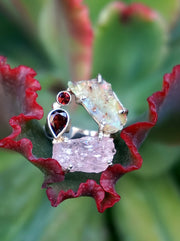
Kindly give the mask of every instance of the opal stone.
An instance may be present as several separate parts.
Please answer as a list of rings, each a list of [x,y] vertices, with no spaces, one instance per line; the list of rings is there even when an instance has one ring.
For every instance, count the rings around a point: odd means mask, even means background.
[[[74,139],[69,139],[65,142],[53,143],[53,154],[52,158],[56,159],[64,170],[68,170],[69,167],[71,167],[70,172],[80,172],[95,173],[99,173],[107,169],[110,163],[112,163],[114,155],[116,151],[114,146],[113,139],[108,137],[103,137],[102,140],[99,140],[98,136],[93,137],[87,136],[82,138]]]
[[[103,126],[103,131],[108,134],[114,133],[122,129],[125,124],[126,124],[127,120],[127,114],[126,110],[118,99],[114,92],[112,90],[111,84],[102,79],[99,83],[97,79],[90,80],[84,80],[76,82],[68,82],[68,87],[76,97],[77,101],[80,101],[85,108],[98,124],[100,127]]]

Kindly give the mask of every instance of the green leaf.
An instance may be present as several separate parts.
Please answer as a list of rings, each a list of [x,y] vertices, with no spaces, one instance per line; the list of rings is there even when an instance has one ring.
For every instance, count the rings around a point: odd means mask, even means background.
[[[0,236],[2,241],[21,241],[25,240],[30,241],[47,241],[51,240],[55,241],[59,241],[59,237],[63,240],[71,240],[76,241],[88,239],[89,241],[100,240],[107,240],[106,228],[103,221],[103,216],[98,214],[93,200],[89,200],[89,198],[85,198],[68,200],[56,208],[52,208],[45,195],[45,191],[40,189],[43,177],[41,172],[19,155],[18,160],[14,152],[11,157],[7,153],[6,160],[1,160],[0,167],[3,161],[9,162],[10,158],[14,157],[14,162],[16,162],[16,166],[12,166],[5,170],[1,173],[0,180],[1,184],[0,193],[1,197],[0,202]]]
[[[92,32],[91,25],[89,20],[88,13],[84,5],[79,2],[61,0],[47,0],[44,4],[40,15],[39,24],[39,30],[41,41],[52,61],[54,65],[59,71],[59,76],[67,81],[71,79],[75,81],[80,79],[89,78],[90,71],[91,67],[91,59],[92,37],[93,37]]]
[[[62,21],[62,26],[58,27],[56,23],[56,18],[54,1],[46,1],[41,11],[39,22],[39,31],[42,43],[44,46],[54,65],[55,66],[59,68],[59,74],[63,79],[65,78],[70,79],[70,73],[68,59],[68,42],[64,41],[63,42],[63,38],[67,38],[67,31],[63,23],[62,16],[62,12],[61,14],[59,13],[60,16]]]
[[[84,2],[88,7],[91,20],[93,23],[94,25],[97,21],[99,16],[99,14],[104,7],[109,3],[115,1],[113,0],[97,0],[99,1],[93,0],[84,0]]]
[[[41,158],[45,158],[52,157],[52,140],[48,139],[45,133],[45,131],[37,120],[31,120],[27,122],[20,128],[22,128],[22,132],[21,133],[18,137],[20,139],[25,138],[30,139],[33,145],[33,154],[37,157]]]
[[[167,38],[165,29],[159,17],[152,18],[144,17],[138,12],[131,15],[127,21],[123,20],[122,13],[115,5],[110,5],[105,9],[103,10],[96,28],[94,47],[94,65],[93,72],[94,76],[100,72],[104,78],[112,83],[114,89],[119,96],[121,96],[122,103],[131,111],[132,110],[137,111],[139,107],[143,102],[144,98],[141,99],[141,93],[148,92],[149,88],[148,84],[151,85],[150,90],[155,88],[153,87],[157,85],[157,80],[152,83],[146,83],[147,79],[159,68],[165,56],[166,48],[166,42]],[[135,92],[134,92],[134,88],[139,85],[144,84],[142,88]],[[137,102],[133,97],[133,92],[139,98]]]
[[[22,162],[19,160],[20,154],[9,150],[0,149],[0,173],[4,172],[5,171],[9,168],[11,167],[18,166],[16,165]]]
[[[148,139],[144,142],[139,151],[143,159],[143,164],[141,168],[137,171],[137,175],[140,175],[147,178],[154,176],[162,175],[163,174],[168,172],[172,167],[179,159],[180,153],[179,146],[175,145],[167,145],[163,143],[157,142],[151,139],[146,138]]]
[[[161,69],[162,69],[163,73],[167,73],[171,72],[172,68],[176,65],[180,64],[180,36],[178,37],[176,37],[178,38],[174,40],[176,41],[170,41],[169,46],[169,52]]]
[[[22,17],[19,13],[19,16],[21,16],[21,21],[16,19],[12,12],[7,10],[8,11],[3,11],[3,7],[1,10],[0,8],[0,31],[1,35],[0,42],[0,54],[5,56],[9,58],[9,63],[11,63],[11,66],[24,65],[26,65],[33,68],[37,71],[37,69],[41,68],[45,68],[47,69],[50,65],[50,63],[42,48],[39,44],[38,36],[34,37],[33,36],[29,28],[23,29],[21,23],[26,21]]]
[[[41,199],[41,196],[39,187],[42,181],[42,177],[39,171],[25,160],[24,158],[19,155],[18,159],[16,161],[17,155],[11,154],[11,160],[14,156],[14,162],[17,165],[7,165],[10,167],[1,173],[0,179],[1,185],[0,193],[1,197],[0,202],[0,213],[1,221],[0,223],[1,227],[0,236],[2,240],[15,240],[15,236],[22,228],[25,224],[27,218],[31,218],[33,212],[37,207]],[[1,160],[0,166],[3,165],[3,162],[9,162],[10,158],[9,157],[10,154],[6,154],[6,159]]]
[[[161,0],[157,0],[159,1],[153,0],[139,0],[138,3],[142,3],[155,10],[164,18],[169,25],[173,24],[173,22],[177,19],[180,7],[180,5],[179,0],[165,0],[167,1]],[[128,3],[137,2],[136,0],[123,0]]]
[[[32,1],[21,0],[19,4],[21,4],[22,8],[22,10],[23,8],[26,14],[27,12],[28,16],[35,26],[37,26],[37,23],[39,18],[39,14],[43,5],[44,1],[45,0],[30,0]]]
[[[117,229],[123,236],[124,241],[130,240],[135,241],[161,241],[159,240],[168,241],[178,241],[179,239],[180,205],[179,207],[180,197],[178,191],[173,181],[167,175],[147,180],[134,178],[131,174],[128,179],[127,176],[119,182],[119,191],[122,196],[121,200],[114,210],[115,224],[117,225]]]
[[[20,22],[21,26],[24,26],[25,28],[25,25],[31,28],[31,26],[34,30],[36,29],[36,25],[40,10],[44,1],[42,0],[37,0],[39,1],[33,0],[29,1],[23,0],[18,0],[14,1],[8,0],[1,0],[1,6],[5,11],[10,13],[11,15],[15,20]],[[22,18],[24,18],[24,22],[22,22]]]
[[[155,10],[166,20],[168,24],[172,24],[176,19],[178,15],[178,11],[180,6],[179,1],[180,0],[167,0],[165,3],[164,0],[157,0],[159,1],[153,0],[124,0],[118,2],[124,2],[128,4],[130,4],[134,2],[136,3],[136,2],[144,4],[151,8]],[[100,0],[98,1],[94,0],[85,0],[85,2],[88,7],[90,12],[90,16],[94,24],[97,20],[100,12],[108,3],[115,1],[113,0]]]

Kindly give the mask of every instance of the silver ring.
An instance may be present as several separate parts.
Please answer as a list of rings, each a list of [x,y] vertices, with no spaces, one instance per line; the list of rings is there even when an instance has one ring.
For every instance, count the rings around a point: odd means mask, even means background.
[[[96,79],[77,81],[79,82],[68,82],[68,89],[64,91],[59,92],[56,97],[56,101],[53,105],[53,110],[48,113],[46,124],[46,130],[48,137],[53,138],[53,158],[57,160],[65,171],[71,171],[94,172],[96,173],[101,172],[113,163],[113,158],[115,151],[113,140],[110,135],[121,130],[126,123],[128,111],[123,106],[112,89],[110,84],[104,80],[100,74],[99,74]],[[98,125],[99,129],[96,131],[85,130],[75,127],[71,127],[70,116],[68,112],[63,107],[70,104],[72,100],[72,95],[74,95],[75,102],[83,106]]]

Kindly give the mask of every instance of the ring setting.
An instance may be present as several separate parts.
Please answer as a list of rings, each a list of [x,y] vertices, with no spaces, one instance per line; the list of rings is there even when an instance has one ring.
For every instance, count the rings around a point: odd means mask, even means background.
[[[115,149],[113,139],[110,135],[122,130],[123,126],[126,124],[128,111],[123,106],[112,89],[111,84],[105,81],[99,73],[96,79],[78,81],[76,82],[69,81],[67,90],[59,92],[56,97],[56,101],[53,105],[53,110],[49,112],[47,117],[46,128],[47,135],[53,139],[53,153],[52,158],[57,160],[60,164],[65,172],[78,172],[98,173],[104,171],[108,166],[113,164],[113,157],[116,152]],[[72,102],[72,98],[78,104],[82,105],[98,125],[98,131],[83,130],[76,127],[71,127],[70,115],[64,108]]]

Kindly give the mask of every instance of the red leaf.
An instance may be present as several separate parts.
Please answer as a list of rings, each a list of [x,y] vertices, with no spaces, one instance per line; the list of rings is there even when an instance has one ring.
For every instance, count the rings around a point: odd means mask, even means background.
[[[149,108],[149,117],[147,121],[143,122],[139,122],[131,125],[123,129],[121,133],[121,137],[125,142],[129,149],[130,155],[128,163],[130,162],[131,164],[127,166],[123,166],[119,164],[116,164],[109,168],[101,174],[100,183],[99,185],[92,180],[87,180],[87,182],[80,184],[78,191],[68,190],[67,192],[63,191],[58,192],[58,188],[50,187],[47,188],[47,194],[53,206],[57,206],[59,203],[68,198],[73,198],[85,195],[88,196],[93,196],[96,202],[97,206],[99,212],[103,212],[107,208],[112,207],[116,202],[120,200],[120,196],[116,192],[114,188],[116,182],[122,175],[126,173],[140,168],[142,164],[142,159],[138,151],[138,149],[143,142],[147,136],[152,127],[156,124],[158,118],[158,114],[160,110],[169,98],[169,91],[176,86],[180,86],[180,66],[176,66],[173,70],[172,74],[166,74],[164,78],[163,87],[162,91],[158,91],[148,98]]]
[[[64,176],[61,168],[57,161],[50,158],[45,159],[41,158],[37,158],[32,154],[32,150],[33,146],[30,140],[25,138],[18,140],[22,129],[26,122],[35,119],[41,119],[43,116],[43,110],[41,106],[37,104],[36,100],[37,96],[36,90],[37,91],[41,89],[39,82],[33,78],[36,74],[34,70],[25,66],[20,66],[11,70],[10,66],[6,62],[4,57],[0,57],[0,89],[2,90],[1,99],[1,104],[3,98],[3,104],[8,112],[6,116],[6,121],[10,123],[10,124],[13,129],[12,133],[7,137],[0,140],[0,147],[10,149],[19,152],[25,156],[31,162],[42,170],[46,175],[46,183],[63,180]],[[4,115],[4,113],[1,114]]]
[[[42,15],[43,19],[41,22],[41,37],[42,41],[46,47],[55,65],[59,67],[67,78],[73,79],[75,81],[81,79],[88,79],[91,73],[92,57],[92,52],[93,32],[90,21],[88,12],[88,8],[84,5],[82,0],[56,0],[45,3],[45,9]],[[46,19],[50,16],[50,19]]]
[[[180,65],[178,65],[173,68],[172,73],[169,73],[164,75],[163,86],[163,91],[161,92],[156,92],[154,95],[156,96],[158,103],[158,105],[160,105],[158,116],[158,121],[156,126],[152,132],[150,136],[150,138],[157,140],[155,141],[160,141],[165,143],[178,144],[180,143],[180,129],[179,125],[180,121],[180,94],[179,96],[180,90]]]
[[[69,34],[71,37],[73,42],[77,45],[75,49],[73,46],[71,53],[72,51],[72,57],[71,61],[72,73],[74,80],[79,80],[79,78],[83,78],[85,79],[90,77],[91,70],[92,54],[92,50],[93,32],[89,18],[88,13],[88,8],[84,5],[82,4],[82,0],[64,0],[59,3],[63,8],[66,19],[66,20],[68,27]]]
[[[137,15],[137,16],[142,18],[143,19],[148,21],[152,21],[158,18],[158,14],[150,8],[140,3],[133,3],[129,5],[124,5],[122,8],[122,4],[118,2],[114,3],[117,8],[119,8],[120,12],[122,12],[122,19],[124,22],[130,20],[132,17]]]
[[[68,198],[73,198],[81,196],[91,196],[95,199],[97,206],[99,212],[103,212],[106,208],[112,207],[121,198],[116,192],[114,187],[116,182],[123,174],[140,168],[142,164],[142,159],[138,151],[138,149],[146,137],[150,130],[156,123],[158,118],[158,114],[174,97],[173,93],[180,94],[175,90],[179,90],[180,82],[180,66],[176,66],[171,74],[166,74],[164,78],[163,87],[162,91],[158,91],[148,98],[149,108],[149,117],[147,121],[133,124],[123,129],[120,136],[128,148],[126,158],[128,158],[125,165],[119,164],[115,164],[107,169],[106,171],[102,172],[99,183],[92,179],[88,179],[80,184],[78,190],[74,190],[66,188],[67,191],[59,190],[58,182],[66,182],[66,176],[58,162],[50,158],[36,158],[32,153],[33,146],[30,140],[26,138],[20,139],[21,130],[27,121],[34,119],[40,119],[43,115],[43,109],[36,102],[37,95],[35,91],[40,90],[40,86],[37,80],[34,79],[35,73],[32,69],[22,66],[12,69],[5,62],[4,58],[0,56],[0,81],[1,87],[8,96],[4,95],[5,100],[4,104],[8,107],[13,107],[12,112],[8,114],[11,115],[10,124],[13,129],[12,133],[7,137],[1,140],[0,141],[0,147],[11,149],[21,153],[30,161],[45,173],[45,179],[43,187],[47,189],[47,195],[53,206],[56,206],[64,200]],[[76,178],[79,178],[78,173]],[[176,92],[171,92],[173,90]]]

